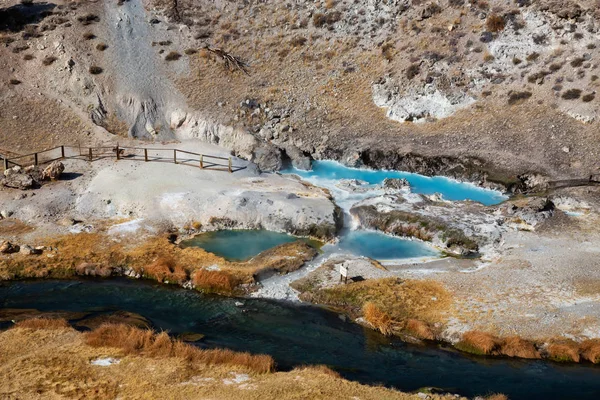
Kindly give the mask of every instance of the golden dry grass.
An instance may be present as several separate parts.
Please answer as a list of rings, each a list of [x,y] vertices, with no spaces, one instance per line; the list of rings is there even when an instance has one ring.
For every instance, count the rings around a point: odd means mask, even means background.
[[[593,339],[584,341],[580,344],[580,348],[581,356],[585,359],[595,364],[600,363],[600,339]]]
[[[209,292],[223,293],[232,292],[238,283],[237,279],[232,275],[226,272],[220,271],[212,271],[201,269],[196,271],[193,277],[193,281],[195,286]]]
[[[572,341],[568,340],[564,340],[550,343],[546,349],[549,358],[555,361],[564,362],[580,362],[579,345]]]
[[[485,397],[486,400],[509,400],[509,399],[506,395],[496,393],[498,394],[492,394]]]
[[[531,359],[537,359],[541,358],[540,354],[535,347],[533,343],[518,337],[514,336],[503,339],[500,349],[500,353],[507,356],[512,357],[524,358]]]
[[[231,381],[235,373],[246,371],[237,367],[225,365],[194,365],[178,357],[161,357],[138,354],[124,355],[122,349],[110,347],[93,347],[85,344],[85,335],[71,329],[57,330],[35,330],[15,328],[0,333],[0,396],[10,398],[27,398],[50,399],[58,398],[97,399],[163,399],[186,400],[207,399],[236,400],[241,398],[286,400],[291,399],[324,399],[357,397],[366,400],[392,399],[405,400],[419,400],[417,394],[407,394],[381,387],[371,387],[342,379],[334,372],[323,366],[298,368],[291,371],[266,374],[249,374],[245,382],[238,384]],[[102,357],[113,357],[119,359],[120,363],[105,367],[91,365],[90,361]],[[454,396],[430,395],[431,400],[454,399]],[[159,343],[167,343],[162,338]],[[159,349],[165,346],[160,344]]]
[[[391,335],[393,332],[393,322],[388,314],[387,314],[380,309],[372,302],[367,302],[363,307],[363,314],[366,321],[372,325],[383,334],[387,336]]]
[[[420,339],[435,340],[435,335],[431,328],[425,323],[421,321],[414,319],[407,319],[405,330],[414,336]]]
[[[227,365],[241,367],[256,373],[268,373],[274,371],[274,361],[270,356],[236,352],[225,349],[218,349],[204,350],[171,338],[166,332],[156,333],[150,330],[123,325],[105,324],[95,330],[85,334],[85,342],[92,347],[116,347],[120,349],[126,354],[141,354],[156,357],[174,357],[181,358],[191,363],[206,365]]]
[[[104,233],[80,233],[46,240],[42,244],[59,250],[53,251],[52,257],[33,257],[16,254],[0,259],[0,279],[4,280],[30,278],[68,278],[76,275],[104,277],[121,274],[126,268],[131,268],[144,277],[162,282],[176,283],[180,284],[193,278],[201,289],[229,294],[240,284],[254,282],[254,275],[265,268],[281,272],[289,272],[301,267],[305,261],[317,255],[316,250],[301,241],[285,244],[269,250],[246,262],[231,262],[199,248],[182,248],[172,243],[165,237],[151,238],[140,244],[132,240],[128,242],[117,242]],[[216,266],[222,272],[218,273],[194,273],[210,266]]]
[[[341,285],[331,288],[319,289],[312,293],[306,293],[304,297],[313,302],[350,309],[362,309],[365,303],[371,302],[390,316],[392,320],[400,322],[409,319],[417,319],[432,324],[446,320],[452,308],[452,298],[449,292],[438,282],[426,280],[403,280],[395,278],[384,278],[351,283],[346,285]]]
[[[47,318],[41,317],[43,318],[36,318],[28,319],[17,322],[14,326],[14,328],[32,329],[35,330],[42,329],[49,330],[64,329],[69,328],[69,325],[65,319],[59,319]]]
[[[460,342],[455,346],[461,350],[477,354],[488,355],[495,351],[500,344],[498,338],[488,333],[479,331],[468,331],[463,334]]]

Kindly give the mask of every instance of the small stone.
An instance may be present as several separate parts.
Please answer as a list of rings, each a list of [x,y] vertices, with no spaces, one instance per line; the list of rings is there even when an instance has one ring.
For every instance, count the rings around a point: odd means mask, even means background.
[[[19,246],[13,245],[11,242],[7,241],[3,241],[1,242],[0,243],[0,253],[3,254],[8,254],[15,253],[19,251]]]
[[[570,148],[568,146],[564,146],[563,148],[562,146],[562,151],[566,153],[569,153],[570,152]]]

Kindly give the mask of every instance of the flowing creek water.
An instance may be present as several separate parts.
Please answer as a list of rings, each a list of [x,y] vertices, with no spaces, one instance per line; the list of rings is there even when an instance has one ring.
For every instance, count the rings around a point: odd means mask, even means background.
[[[6,282],[0,284],[0,308],[33,308],[43,311],[73,311],[99,314],[116,310],[123,310],[140,314],[149,319],[156,329],[167,330],[171,333],[195,332],[207,335],[199,345],[203,347],[224,347],[236,350],[273,355],[280,369],[286,370],[302,364],[327,364],[348,379],[371,384],[379,383],[409,392],[424,387],[434,387],[467,396],[482,395],[499,392],[508,395],[511,400],[597,399],[600,392],[600,368],[590,365],[565,365],[542,361],[531,361],[478,357],[470,357],[442,347],[410,345],[393,338],[389,338],[345,320],[335,313],[319,308],[258,299],[243,299],[244,306],[235,306],[239,299],[205,295],[198,292],[138,280],[113,279],[105,280]]]

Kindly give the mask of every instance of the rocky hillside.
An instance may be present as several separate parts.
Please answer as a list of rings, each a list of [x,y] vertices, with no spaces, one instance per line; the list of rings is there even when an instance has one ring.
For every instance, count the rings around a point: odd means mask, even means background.
[[[173,0],[7,1],[0,8],[0,148],[17,152],[65,142],[86,143],[121,139],[126,136],[152,140],[199,138],[231,149],[235,154],[253,160],[263,169],[278,169],[289,158],[299,167],[308,167],[310,159],[333,158],[354,165],[407,169],[430,174],[437,173],[472,179],[513,182],[525,174],[538,173],[551,177],[583,177],[600,170],[598,71],[600,14],[598,1],[460,0],[279,1]]]

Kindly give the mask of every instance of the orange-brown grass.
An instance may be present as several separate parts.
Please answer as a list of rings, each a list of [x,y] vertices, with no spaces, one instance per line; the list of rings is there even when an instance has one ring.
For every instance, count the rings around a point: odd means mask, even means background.
[[[600,339],[593,339],[584,341],[580,345],[580,352],[582,357],[587,360],[595,364],[600,363]]]
[[[371,302],[367,302],[363,308],[363,312],[365,320],[371,324],[383,334],[386,335],[391,335],[393,332],[393,322],[388,314],[379,309],[375,304]]]
[[[141,275],[161,282],[182,283],[191,277],[195,277],[195,272],[210,266],[218,266],[222,272],[212,273],[201,272],[195,278],[198,288],[230,294],[238,284],[254,282],[254,275],[263,269],[271,269],[284,273],[300,268],[308,260],[316,255],[316,250],[300,241],[279,246],[263,253],[247,262],[229,262],[223,258],[199,248],[182,248],[170,242],[167,237],[154,237],[140,244],[132,240],[116,242],[108,235],[101,233],[80,233],[47,240],[42,243],[54,249],[51,257],[33,257],[17,254],[0,258],[0,280],[32,278],[67,278],[77,275],[105,277],[122,274],[127,268],[131,268]]]
[[[405,329],[411,334],[420,339],[435,340],[435,334],[427,324],[421,321],[414,319],[408,319],[406,323]]]
[[[485,397],[486,400],[509,400],[509,399],[506,395],[498,393],[494,394],[492,394]]]
[[[341,378],[341,375],[337,372],[325,365],[310,365],[308,366],[303,366],[295,368],[294,371],[308,371],[320,373],[325,374],[331,377],[337,378]]]
[[[445,321],[452,307],[452,298],[449,292],[439,282],[424,280],[403,280],[395,278],[384,278],[351,283],[346,285],[339,285],[332,288],[316,289],[315,291],[303,293],[301,297],[307,301],[339,307],[346,309],[352,313],[360,313],[366,303],[372,302],[382,311],[389,315],[393,321],[401,323],[409,319],[416,319],[431,324]]]
[[[65,319],[45,318],[36,318],[28,319],[17,322],[14,326],[14,328],[20,328],[38,330],[42,329],[47,330],[51,330],[64,329],[69,328],[69,324]]]
[[[503,339],[500,349],[500,353],[507,356],[511,357],[515,357],[531,359],[537,359],[541,357],[534,344],[526,340],[516,336]]]
[[[500,343],[500,340],[494,336],[488,333],[472,330],[474,331],[469,331],[463,334],[461,341],[454,346],[463,351],[483,355],[488,355],[495,351]]]
[[[247,353],[236,352],[225,349],[216,349],[204,350],[171,338],[165,332],[157,333],[150,330],[145,330],[134,327],[122,325],[104,324],[95,330],[85,334],[85,342],[92,347],[113,347],[120,348],[125,354],[136,354],[154,357],[174,357],[181,358],[193,364],[212,365],[228,365],[241,367],[257,373],[268,373],[274,371],[274,361],[269,355],[254,355]]]
[[[579,345],[573,341],[565,340],[566,341],[556,342],[550,343],[546,349],[549,358],[555,361],[564,362],[580,362]]]
[[[175,282],[180,284],[187,280],[188,274],[181,266],[177,265],[174,259],[169,257],[160,257],[152,263],[144,268],[144,272],[146,276],[156,280],[159,282]]]
[[[210,292],[225,293],[232,292],[238,284],[236,277],[229,273],[224,271],[212,271],[201,269],[196,271],[193,277],[193,282],[196,287]]]
[[[120,349],[115,347],[95,347],[85,344],[85,334],[72,330],[47,331],[43,330],[11,329],[0,332],[0,352],[2,359],[0,366],[0,393],[12,394],[24,399],[56,399],[61,398],[111,400],[116,398],[131,399],[238,399],[242,398],[287,400],[296,399],[339,399],[357,398],[368,400],[418,400],[418,395],[403,393],[379,386],[368,386],[340,378],[333,372],[325,367],[301,367],[288,372],[261,374],[250,373],[249,380],[242,385],[230,384],[232,372],[242,368],[226,365],[199,366],[176,357],[154,357],[141,354],[124,355]],[[89,361],[110,356],[122,361],[107,368],[93,365]],[[429,394],[431,400],[457,400],[454,396]]]

